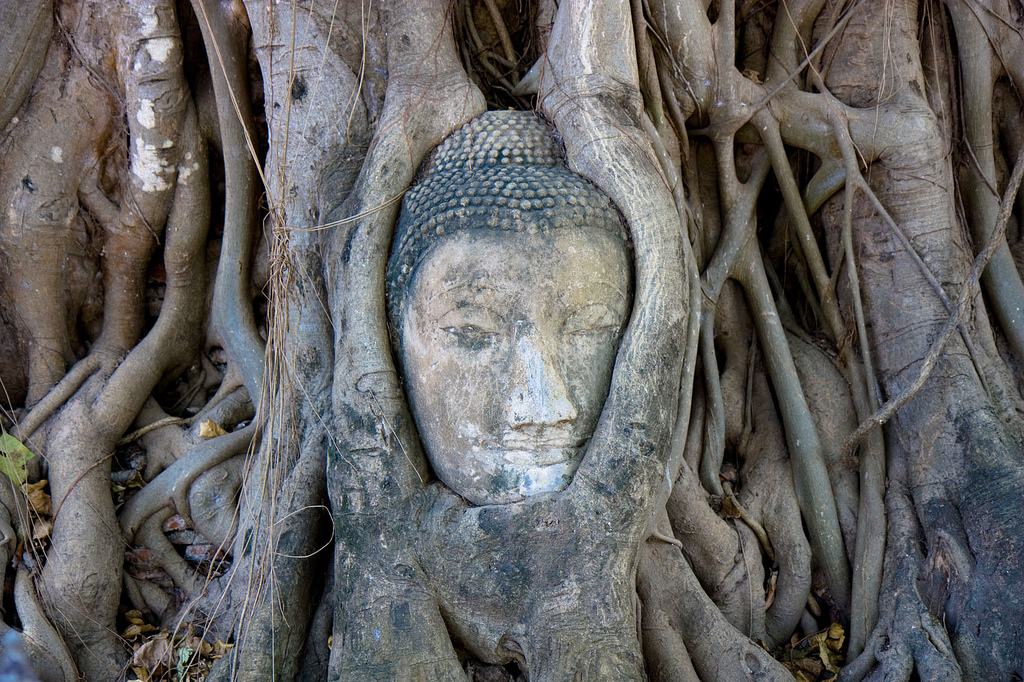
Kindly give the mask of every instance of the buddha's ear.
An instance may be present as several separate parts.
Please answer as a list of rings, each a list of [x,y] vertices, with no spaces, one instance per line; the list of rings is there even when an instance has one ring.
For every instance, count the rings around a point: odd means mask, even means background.
[[[670,464],[672,432],[676,420],[688,326],[687,312],[691,304],[684,213],[673,194],[673,185],[663,170],[653,142],[645,131],[643,111],[632,32],[632,20],[629,3],[591,3],[584,0],[563,0],[558,9],[539,89],[540,108],[563,135],[570,167],[589,179],[611,197],[627,219],[634,242],[635,290],[633,313],[618,354],[608,398],[588,452],[569,491],[606,515],[605,520],[640,540],[666,477],[674,477]],[[594,31],[576,31],[583,14]],[[623,504],[624,494],[636,503]]]

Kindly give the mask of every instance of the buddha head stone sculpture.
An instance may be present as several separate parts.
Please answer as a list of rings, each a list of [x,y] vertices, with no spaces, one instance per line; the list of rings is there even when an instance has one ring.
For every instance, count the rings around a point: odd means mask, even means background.
[[[632,307],[632,275],[628,236],[618,214],[601,191],[565,167],[549,127],[530,112],[487,112],[459,130],[439,146],[405,199],[388,268],[388,311],[405,386],[426,453],[439,480],[473,504],[507,504],[537,494],[561,490],[571,481],[600,415],[606,397],[620,337]]]

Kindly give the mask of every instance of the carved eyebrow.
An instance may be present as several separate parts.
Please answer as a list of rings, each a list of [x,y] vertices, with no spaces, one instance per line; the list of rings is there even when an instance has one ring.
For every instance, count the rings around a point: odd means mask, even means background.
[[[607,304],[603,302],[591,302],[584,304],[578,308],[568,313],[563,323],[563,330],[575,331],[598,328],[622,324],[624,315],[622,311],[616,306]]]
[[[505,318],[496,310],[484,304],[469,303],[465,305],[456,305],[448,308],[442,313],[435,318],[439,323],[447,317],[454,313],[462,315],[473,315],[482,314],[486,316],[490,316],[500,321]]]
[[[458,281],[451,284],[443,286],[440,290],[431,293],[427,300],[428,303],[431,303],[442,297],[453,293],[460,289],[471,288],[473,292],[479,292],[488,291],[498,293],[501,292],[493,287],[482,284],[475,284],[471,281]]]
[[[602,289],[616,296],[617,300],[621,302],[627,306],[630,300],[629,291],[629,287],[624,287],[618,284],[600,279],[592,280],[592,284],[599,285]],[[571,290],[563,290],[558,293],[558,299],[560,303],[567,303],[569,295]]]

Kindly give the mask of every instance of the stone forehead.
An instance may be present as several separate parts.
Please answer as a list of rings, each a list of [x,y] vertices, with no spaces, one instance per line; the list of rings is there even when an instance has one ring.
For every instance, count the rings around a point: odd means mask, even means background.
[[[416,267],[431,245],[445,235],[462,230],[487,229],[535,234],[568,227],[583,227],[608,231],[628,243],[628,237],[622,221],[607,196],[585,179],[567,169],[551,128],[530,112],[495,111],[485,113],[454,133],[441,144],[421,170],[419,182],[405,195],[389,266],[388,279],[392,293],[405,289]]]

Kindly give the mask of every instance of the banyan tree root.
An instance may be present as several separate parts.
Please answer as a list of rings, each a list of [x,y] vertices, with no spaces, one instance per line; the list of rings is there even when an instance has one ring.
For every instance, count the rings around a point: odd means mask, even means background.
[[[662,679],[678,679],[687,673],[688,662],[682,655],[688,651],[701,680],[790,680],[792,676],[762,648],[758,646],[732,626],[708,597],[690,570],[689,565],[674,545],[650,538],[642,549],[637,587],[646,609],[663,612],[664,624],[659,634],[662,641],[674,642],[678,667],[666,670]],[[651,662],[654,669],[662,669],[671,662],[665,658]],[[672,650],[668,647],[660,647],[661,651]]]
[[[966,345],[954,336],[949,340],[922,389],[899,409],[892,423],[889,474],[893,481],[887,501],[892,542],[887,549],[887,584],[901,607],[921,614],[887,610],[878,626],[903,646],[900,653],[891,657],[875,643],[868,653],[875,653],[885,674],[907,680],[915,668],[920,676],[938,679],[954,668],[941,638],[931,638],[934,644],[918,646],[905,628],[927,628],[942,621],[957,661],[968,677],[996,677],[1020,674],[1023,659],[1008,633],[1020,620],[1018,595],[1021,554],[1010,538],[1020,537],[1021,516],[1009,500],[1007,486],[1019,485],[1021,453],[1018,424],[1001,419],[977,372]],[[913,93],[904,90],[891,101],[901,127],[891,133],[901,144],[890,148],[873,132],[850,125],[854,140],[864,148],[872,138],[881,150],[879,168],[870,179],[873,189],[940,281],[956,294],[954,300],[972,299],[980,311],[984,304],[974,296],[970,253],[945,189],[954,183],[947,156],[928,141],[941,134],[935,117]],[[861,259],[865,311],[871,325],[887,329],[876,338],[879,378],[890,397],[899,395],[916,380],[931,342],[950,315],[935,295],[911,300],[898,293],[924,283],[919,267],[874,214],[855,209],[853,237]],[[895,60],[897,77],[905,82],[922,74],[915,29],[916,3],[897,3],[891,16],[872,8],[851,21],[850,35],[838,44],[836,59],[842,59],[858,42],[871,44],[883,22],[892,21],[893,46],[904,58]],[[828,85],[839,99],[868,103],[880,96],[877,91],[867,92],[855,81],[856,73],[831,72]],[[1002,198],[1000,219],[1005,221],[1016,187],[1010,186]],[[917,533],[923,543],[923,557],[908,549]],[[826,212],[826,226],[832,241],[837,221]],[[1004,226],[997,220],[990,233],[998,239]],[[969,445],[981,439],[988,445],[980,451]],[[897,495],[913,502],[912,512]],[[929,612],[925,615],[915,603],[918,599]],[[916,586],[907,583],[917,573]]]
[[[465,679],[435,603],[387,568],[409,563],[396,555],[404,501],[420,486],[427,472],[393,368],[384,312],[384,273],[391,232],[398,210],[397,199],[407,189],[422,158],[449,133],[484,110],[484,99],[458,62],[445,2],[415,3],[396,0],[380,7],[381,22],[387,29],[388,90],[374,138],[351,195],[332,217],[352,216],[353,224],[343,224],[331,234],[331,249],[326,266],[333,276],[330,294],[334,297],[335,343],[332,396],[336,439],[327,455],[328,489],[335,520],[335,613],[329,677],[388,680],[402,674],[440,680]],[[392,637],[394,608],[403,614],[400,625],[415,628],[416,637]],[[384,472],[394,484],[387,489],[367,483]],[[367,546],[360,537],[376,537],[383,532],[386,542]],[[389,655],[378,657],[379,639],[370,633],[379,633]],[[377,423],[389,425],[386,432],[375,427]],[[338,335],[343,319],[346,332]]]
[[[91,679],[114,679],[123,666],[124,652],[115,634],[122,558],[110,490],[110,453],[160,379],[189,361],[199,342],[205,297],[204,254],[210,204],[204,142],[199,138],[195,111],[187,94],[182,69],[183,50],[173,2],[137,3],[120,15],[96,14],[90,2],[61,4],[58,17],[83,33],[102,28],[103,38],[83,46],[73,41],[50,52],[43,72],[51,75],[38,80],[27,105],[22,150],[50,160],[32,180],[10,178],[13,165],[4,165],[8,200],[25,212],[20,228],[5,221],[4,243],[40,262],[30,274],[30,260],[17,260],[12,267],[41,286],[22,287],[29,299],[14,298],[29,332],[37,341],[29,355],[29,402],[36,402],[54,386],[68,364],[75,335],[67,326],[67,312],[75,320],[85,302],[64,295],[66,264],[74,272],[91,261],[76,259],[72,239],[87,219],[104,232],[102,322],[82,372],[48,411],[52,414],[31,443],[46,458],[54,506],[52,543],[37,583],[42,602],[83,673]],[[90,76],[90,69],[108,57],[120,67],[128,113],[129,146],[122,161],[108,158],[115,106],[109,92]],[[142,290],[149,258],[159,236],[164,234],[165,303],[154,326],[140,342],[143,325]],[[104,163],[119,179],[117,205],[89,184],[88,178]],[[77,287],[72,276],[72,291],[88,291],[88,287]],[[72,59],[65,50],[80,47]],[[74,105],[60,103],[67,96]]]
[[[20,633],[5,623],[0,626],[3,636],[0,651],[5,660],[9,657],[8,644],[18,644],[32,663],[33,670],[42,682],[68,682],[79,679],[77,669],[64,642],[44,613],[34,582],[34,577],[29,569],[23,567],[16,569],[14,580],[14,603],[20,623]],[[24,496],[10,481],[4,481],[0,486],[0,561],[5,566],[10,566],[21,539],[32,533],[28,505]]]
[[[330,232],[328,227],[355,181],[367,142],[367,110],[379,107],[356,76],[361,69],[375,71],[356,59],[374,53],[373,36],[358,20],[376,25],[376,8],[361,14],[357,7],[317,6],[309,15],[267,8],[261,3],[249,3],[255,51],[263,69],[271,150],[265,170],[270,207],[271,315],[266,367],[268,419],[263,444],[247,468],[234,551],[235,562],[228,596],[232,603],[244,605],[235,616],[236,650],[217,665],[210,678],[260,679],[272,676],[295,677],[309,652],[303,652],[318,599],[323,602],[321,575],[330,541],[326,528],[326,456],[330,447],[332,336],[326,309],[321,242]],[[330,614],[332,604],[321,604],[318,612]],[[331,626],[320,616],[319,631]],[[336,127],[341,120],[347,123],[343,132]]]
[[[841,679],[850,682],[862,680],[871,671],[870,679],[910,680],[913,672],[922,680],[959,680],[964,674],[957,661],[946,630],[926,606],[918,584],[926,562],[920,550],[922,536],[915,520],[905,482],[902,476],[891,481],[887,495],[887,509],[890,518],[888,553],[891,561],[883,585],[883,593],[887,595],[880,613],[880,625],[868,640],[863,654],[843,669]]]

